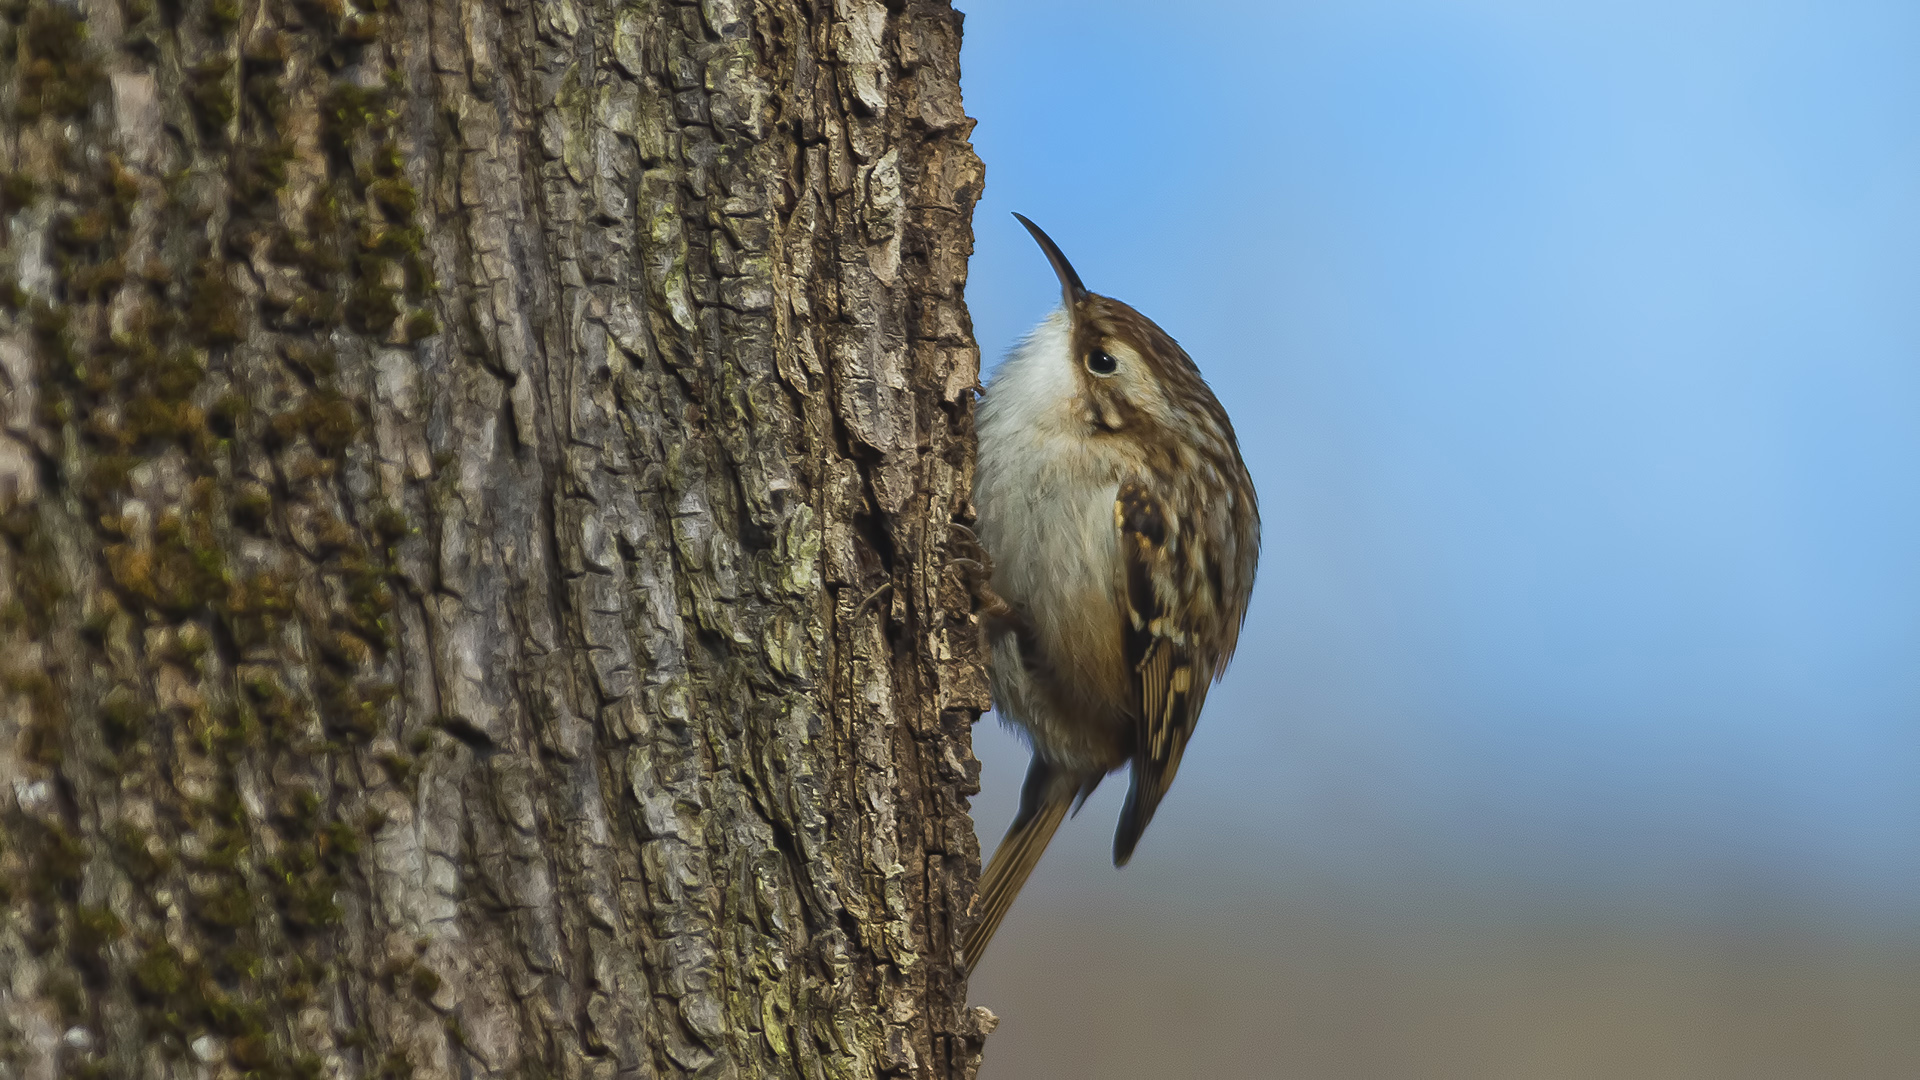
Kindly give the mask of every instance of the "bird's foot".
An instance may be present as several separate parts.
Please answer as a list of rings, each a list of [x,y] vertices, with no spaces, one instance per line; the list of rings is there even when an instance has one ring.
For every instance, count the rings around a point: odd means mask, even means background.
[[[1014,608],[992,588],[993,566],[990,554],[972,528],[956,523],[950,523],[948,528],[960,538],[959,546],[969,554],[952,560],[949,564],[961,572],[975,601],[975,610],[983,628],[1016,618]]]

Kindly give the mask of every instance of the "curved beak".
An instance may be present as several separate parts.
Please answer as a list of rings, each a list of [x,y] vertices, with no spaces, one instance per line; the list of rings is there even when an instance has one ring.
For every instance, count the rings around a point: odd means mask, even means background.
[[[1014,212],[1014,216],[1025,226],[1046,255],[1062,286],[1064,303],[1070,312],[1076,307],[1077,303],[1085,298],[1087,292],[1076,272],[1059,248],[1043,230],[1024,215]]]

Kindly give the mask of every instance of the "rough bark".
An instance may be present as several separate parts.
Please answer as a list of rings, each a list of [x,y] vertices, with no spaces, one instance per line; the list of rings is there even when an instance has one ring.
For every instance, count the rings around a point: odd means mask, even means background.
[[[976,788],[968,728],[986,702],[954,528],[968,513],[975,351],[962,294],[980,171],[958,93],[959,16],[934,0],[629,0],[12,0],[0,31],[0,383],[0,1076],[969,1076],[987,1017],[966,1011],[956,941],[979,861],[965,800]]]

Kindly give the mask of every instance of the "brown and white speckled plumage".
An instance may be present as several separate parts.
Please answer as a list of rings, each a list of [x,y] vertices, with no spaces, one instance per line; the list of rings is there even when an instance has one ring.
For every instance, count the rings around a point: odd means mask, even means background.
[[[1115,838],[1114,863],[1124,865],[1171,783],[1209,688],[1233,654],[1254,578],[1260,541],[1257,502],[1228,417],[1185,352],[1159,327],[1124,303],[1088,292],[1050,238],[1022,217],[1060,276],[1065,302],[1005,360],[985,394],[978,413],[979,457],[974,494],[981,542],[993,560],[991,590],[1006,606],[986,618],[995,708],[1025,732],[1035,752],[1017,817],[983,876],[965,953],[974,964],[1061,820],[1107,773],[1131,763],[1132,784]]]

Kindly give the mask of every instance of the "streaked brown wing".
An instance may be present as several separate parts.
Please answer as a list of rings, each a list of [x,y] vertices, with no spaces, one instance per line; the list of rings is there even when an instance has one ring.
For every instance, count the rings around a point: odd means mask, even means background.
[[[1193,649],[1194,637],[1180,621],[1181,612],[1172,609],[1155,583],[1175,581],[1175,553],[1170,547],[1172,528],[1163,510],[1144,484],[1132,480],[1120,486],[1115,509],[1125,569],[1128,621],[1123,637],[1138,697],[1137,738],[1130,791],[1115,835],[1114,864],[1124,866],[1173,780],[1203,704],[1211,679]]]

